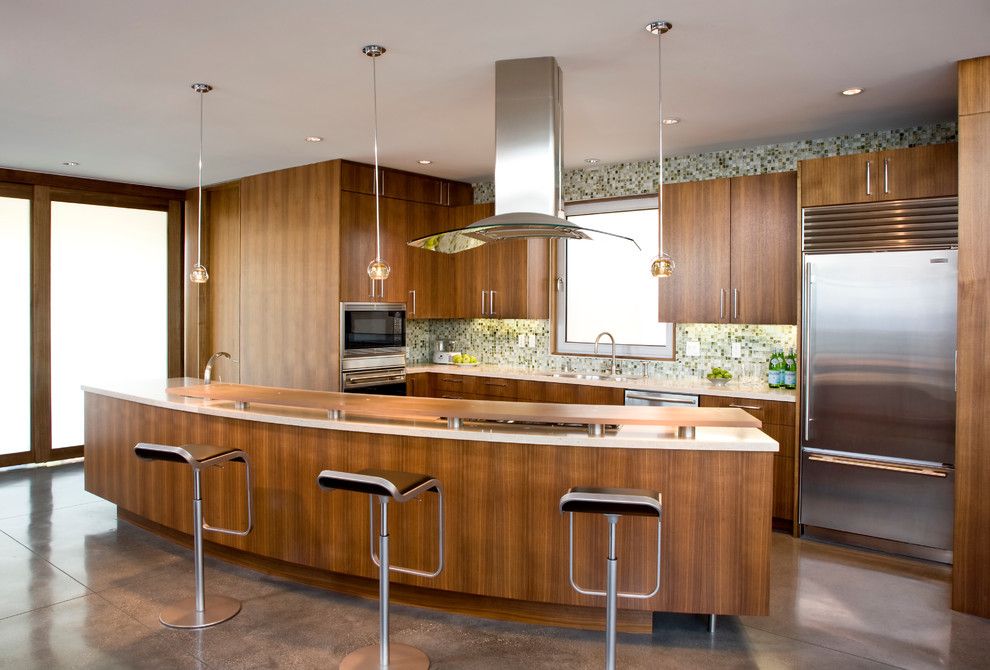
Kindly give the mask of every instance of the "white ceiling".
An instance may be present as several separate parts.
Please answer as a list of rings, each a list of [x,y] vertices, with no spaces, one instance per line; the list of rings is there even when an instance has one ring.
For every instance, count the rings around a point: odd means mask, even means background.
[[[207,141],[204,179],[208,183],[334,157],[371,160],[370,63],[359,48],[376,41],[390,50],[378,63],[381,163],[466,180],[490,177],[494,163],[494,60],[555,55],[564,72],[565,166],[580,167],[587,156],[614,163],[656,156],[656,39],[641,28],[656,17],[671,21],[675,28],[664,37],[664,115],[684,118],[665,132],[665,152],[670,155],[946,120],[955,117],[955,60],[990,54],[990,2],[983,0],[754,0],[735,2],[708,0],[496,0],[436,0],[359,2],[335,0],[3,0],[0,21],[0,166],[184,188],[196,184],[198,101],[189,84],[204,80],[216,88],[206,96]],[[866,91],[850,99],[837,92],[854,85]],[[324,136],[320,145],[303,142],[307,135]],[[414,163],[419,157],[435,160],[428,169]],[[61,166],[68,159],[81,163],[74,169]]]

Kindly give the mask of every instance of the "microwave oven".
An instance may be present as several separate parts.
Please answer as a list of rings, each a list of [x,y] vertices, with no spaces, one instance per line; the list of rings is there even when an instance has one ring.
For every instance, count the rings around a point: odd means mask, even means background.
[[[361,357],[406,354],[406,305],[401,303],[373,303],[341,302],[340,347],[342,359]]]

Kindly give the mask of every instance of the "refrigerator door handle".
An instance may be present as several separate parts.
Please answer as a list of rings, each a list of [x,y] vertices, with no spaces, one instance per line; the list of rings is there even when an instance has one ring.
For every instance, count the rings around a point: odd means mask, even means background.
[[[803,330],[805,343],[802,359],[804,378],[804,437],[806,441],[810,441],[811,405],[811,386],[810,382],[811,372],[811,347],[812,341],[811,336],[813,325],[812,321],[813,309],[813,294],[814,282],[811,274],[812,270],[812,264],[809,260],[806,264],[806,295],[805,308],[806,312]]]
[[[840,456],[820,454],[810,454],[807,460],[834,464],[904,473],[941,478],[945,478],[949,475],[945,470],[928,467],[890,463]]]

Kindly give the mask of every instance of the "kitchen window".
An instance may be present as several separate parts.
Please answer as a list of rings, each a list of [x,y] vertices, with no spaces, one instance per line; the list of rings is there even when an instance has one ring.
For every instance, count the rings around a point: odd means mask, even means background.
[[[616,355],[643,358],[673,358],[673,324],[658,322],[658,281],[649,274],[650,263],[659,248],[657,202],[655,195],[627,199],[571,203],[565,209],[567,219],[580,226],[630,237],[638,241],[641,251],[627,241],[611,238],[588,240],[558,240],[556,249],[557,259],[555,338],[556,352],[562,354],[594,354],[594,338],[604,330],[616,338]],[[610,346],[602,346],[600,353],[611,354]]]

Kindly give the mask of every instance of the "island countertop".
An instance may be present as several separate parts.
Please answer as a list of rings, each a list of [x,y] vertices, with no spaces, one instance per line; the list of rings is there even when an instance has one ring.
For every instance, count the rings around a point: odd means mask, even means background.
[[[739,410],[718,410],[695,408],[644,408],[583,406],[559,406],[562,415],[557,420],[570,423],[590,423],[593,414],[623,421],[624,425],[605,430],[602,436],[589,436],[587,430],[577,426],[537,425],[511,420],[531,418],[535,404],[492,401],[445,401],[437,399],[400,399],[348,394],[301,392],[309,406],[264,403],[263,399],[274,391],[293,394],[293,390],[216,384],[216,398],[190,397],[204,394],[201,380],[189,377],[118,384],[110,388],[84,386],[86,392],[168,409],[250,421],[355,432],[413,436],[440,439],[544,445],[561,445],[602,448],[661,449],[777,452],[778,443],[758,429],[759,421]],[[698,425],[694,438],[678,438],[675,425],[636,425],[635,410],[661,410],[709,416],[732,417],[727,420],[699,420],[698,424],[713,423],[717,425]],[[379,411],[376,417],[346,410],[337,420],[329,418],[327,408],[331,405],[353,408],[372,398],[392,402],[396,409],[393,413]],[[503,422],[477,422],[466,420],[456,429],[433,415],[456,416],[458,411],[479,414],[478,410],[455,409],[459,403],[482,409]],[[452,406],[449,413],[442,408],[421,409],[428,403]],[[403,405],[415,406],[418,412],[402,411]],[[221,392],[226,388],[243,390],[231,394]],[[242,409],[235,397],[250,403]]]

